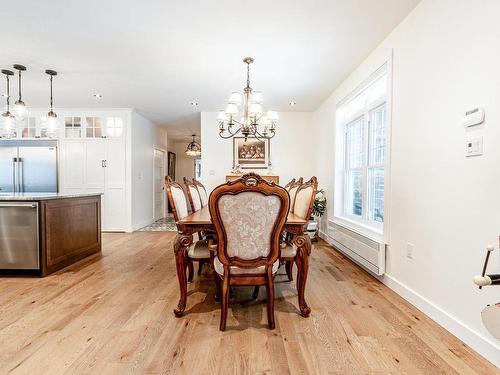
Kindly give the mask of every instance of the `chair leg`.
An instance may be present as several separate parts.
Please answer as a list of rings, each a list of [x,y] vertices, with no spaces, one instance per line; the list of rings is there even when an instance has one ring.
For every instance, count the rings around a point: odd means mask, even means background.
[[[229,276],[225,274],[222,285],[221,306],[221,314],[220,327],[220,331],[225,331],[226,327],[227,315],[228,310],[229,294]]]
[[[260,286],[255,286],[254,289],[252,296],[252,300],[256,300],[257,299],[259,294]]]
[[[199,261],[198,272],[198,276],[202,274],[202,270],[204,262],[205,261],[201,260]]]
[[[192,259],[188,259],[187,261],[187,265],[189,273],[188,278],[188,282],[192,282],[193,280],[194,274],[194,270],[193,263]]]
[[[213,275],[215,282],[216,287],[215,292],[215,300],[216,302],[220,302],[221,301],[222,289],[222,283],[220,277],[214,269],[213,274]]]
[[[294,262],[292,261],[286,261],[286,271],[288,278],[289,281],[293,281],[293,266]]]
[[[267,274],[266,286],[267,300],[267,313],[268,325],[271,330],[275,329],[274,304],[275,298],[274,283],[271,266]]]

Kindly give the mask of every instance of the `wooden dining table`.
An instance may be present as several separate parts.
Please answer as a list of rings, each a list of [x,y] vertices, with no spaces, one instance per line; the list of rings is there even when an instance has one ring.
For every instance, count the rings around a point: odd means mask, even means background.
[[[176,266],[180,292],[180,296],[177,308],[174,309],[175,316],[179,317],[183,315],[185,311],[187,299],[187,252],[190,246],[193,242],[193,234],[203,232],[216,231],[212,221],[208,206],[206,206],[176,222],[178,232],[174,242],[174,251],[176,262]],[[311,310],[308,306],[305,300],[305,288],[307,280],[309,261],[312,245],[309,237],[305,232],[307,227],[308,221],[292,213],[288,213],[287,220],[283,229],[292,235],[292,244],[297,247],[296,263],[298,271],[296,281],[300,314],[305,317],[309,316]]]

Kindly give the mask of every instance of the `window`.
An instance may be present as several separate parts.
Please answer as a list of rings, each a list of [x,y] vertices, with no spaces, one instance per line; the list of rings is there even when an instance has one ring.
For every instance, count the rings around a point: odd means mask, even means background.
[[[121,118],[117,117],[108,117],[106,120],[106,136],[114,138],[122,137],[123,135],[123,122]]]
[[[81,129],[81,117],[66,117],[65,120],[65,137],[70,138],[81,138],[82,134]]]
[[[89,138],[101,138],[103,134],[102,133],[102,122],[101,118],[97,117],[87,117],[86,120],[86,137]]]
[[[33,117],[27,117],[22,121],[21,130],[21,137],[24,138],[35,138],[36,136],[36,119]]]
[[[384,66],[347,99],[337,110],[336,115],[337,132],[336,180],[336,190],[341,197],[336,197],[336,205],[335,216],[372,229],[382,233],[384,218],[385,173],[386,151],[386,122],[387,88],[388,83],[386,66]]]

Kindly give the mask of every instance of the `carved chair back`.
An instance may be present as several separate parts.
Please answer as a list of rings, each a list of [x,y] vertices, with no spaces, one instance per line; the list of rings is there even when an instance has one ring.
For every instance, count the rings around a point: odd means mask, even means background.
[[[254,173],[249,173],[236,180],[228,182],[219,186],[210,194],[209,203],[210,212],[218,237],[218,248],[217,255],[224,268],[224,274],[229,274],[229,267],[252,268],[263,266],[268,270],[278,258],[280,238],[287,216],[289,208],[289,195],[284,188],[266,181],[260,176]]]
[[[318,185],[317,179],[314,175],[310,180],[304,183],[300,186],[298,188],[295,196],[294,205],[292,209],[294,214],[304,219],[309,219],[311,215],[312,210],[314,203]]]
[[[193,182],[184,177],[183,179],[186,190],[191,208],[192,212],[193,212],[197,211],[202,208],[202,205],[200,195],[197,188],[196,187]]]
[[[193,183],[196,187],[198,191],[201,201],[201,203],[202,207],[203,207],[207,206],[208,202],[208,195],[206,189],[202,183],[193,178]]]
[[[290,188],[295,182],[296,181],[294,177],[290,182],[289,182],[283,187],[288,191],[290,191]]]
[[[290,195],[290,207],[293,213],[294,201],[295,203],[295,198],[298,188],[302,185],[303,181],[303,177],[300,177],[299,179],[289,186],[289,190],[288,191]]]
[[[168,176],[166,178],[166,183],[167,193],[170,205],[172,209],[173,215],[176,222],[188,215],[188,210],[187,203],[184,191],[182,187],[179,183],[175,182]]]

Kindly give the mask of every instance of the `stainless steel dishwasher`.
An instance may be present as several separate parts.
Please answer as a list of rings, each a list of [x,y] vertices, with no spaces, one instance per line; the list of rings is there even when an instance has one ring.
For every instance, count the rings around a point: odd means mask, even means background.
[[[39,256],[39,237],[38,212],[39,208],[37,202],[0,202],[0,268],[14,270],[36,270],[40,269]]]

